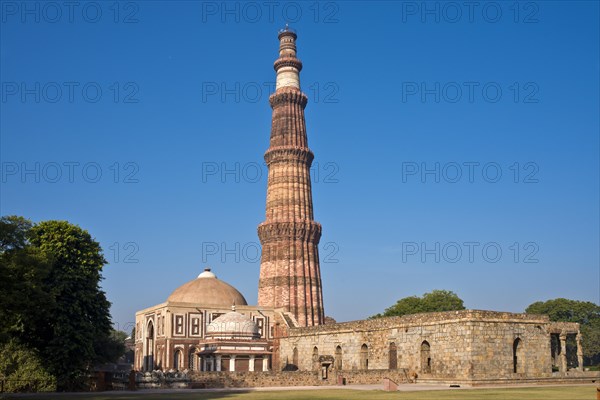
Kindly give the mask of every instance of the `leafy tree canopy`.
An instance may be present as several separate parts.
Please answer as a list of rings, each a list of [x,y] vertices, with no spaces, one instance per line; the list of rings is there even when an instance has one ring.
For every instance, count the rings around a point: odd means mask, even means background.
[[[582,324],[586,324],[593,320],[600,319],[600,306],[591,302],[587,302],[567,299],[563,298],[559,298],[542,302],[540,301],[533,303],[526,308],[525,312],[533,314],[547,314],[552,321],[575,322]]]
[[[0,218],[0,255],[6,251],[25,247],[28,241],[28,234],[32,226],[33,226],[31,221],[19,216],[4,216]]]
[[[533,303],[526,308],[525,312],[533,314],[544,314],[548,315],[551,321],[568,322],[575,322],[581,324],[580,329],[582,337],[582,343],[584,359],[584,364],[589,365],[596,365],[600,363],[600,306],[591,302],[573,300],[562,298],[558,298],[542,302],[540,301]]]
[[[24,345],[14,338],[3,345],[0,345],[0,378],[6,379],[3,389],[8,392],[23,392],[56,391],[56,378],[45,369],[43,362],[40,358],[38,352]]]
[[[406,297],[397,301],[397,303],[386,309],[383,314],[378,314],[370,318],[375,318],[393,316],[401,316],[409,314],[428,312],[436,312],[460,310],[465,310],[463,301],[454,292],[445,290],[433,290],[432,292],[426,293],[421,297],[414,296]]]
[[[100,287],[102,266],[106,263],[100,246],[87,231],[66,221],[46,221],[35,224],[21,217],[9,216],[0,218],[0,339],[0,345],[10,343],[11,338],[19,338],[23,346],[34,352],[49,373],[56,377],[58,390],[76,390],[84,380],[86,371],[95,364],[116,360],[124,350],[119,337],[113,335],[109,311],[110,304]]]
[[[11,337],[20,337],[27,342],[34,339],[34,327],[48,309],[53,307],[53,300],[48,292],[46,281],[51,265],[45,254],[35,247],[28,245],[28,238],[32,226],[31,222],[21,217],[10,216],[0,218],[0,294],[0,343],[7,343]]]

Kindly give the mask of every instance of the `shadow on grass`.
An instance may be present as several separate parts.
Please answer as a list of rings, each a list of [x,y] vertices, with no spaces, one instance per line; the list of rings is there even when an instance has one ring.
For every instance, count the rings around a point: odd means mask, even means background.
[[[70,399],[75,400],[79,399],[86,400],[133,400],[137,399],[152,400],[202,400],[225,399],[253,392],[250,390],[242,390],[228,391],[192,390],[188,391],[162,390],[143,390],[135,392],[127,392],[111,391],[112,392],[59,393],[12,394],[5,393],[0,395],[0,400],[9,399],[13,399],[26,400],[30,399],[35,400],[57,400]]]
[[[441,390],[432,391],[428,390],[397,392],[386,392],[379,390],[367,391],[363,390],[333,389],[306,390],[300,391],[285,389],[274,391],[257,391],[250,389],[243,389],[231,391],[183,390],[142,390],[135,392],[72,393],[60,393],[17,395],[6,396],[1,398],[13,399],[92,400],[132,400],[136,399],[153,400],[211,400],[216,399],[273,400],[309,400],[399,400],[510,400],[589,400],[593,398],[596,391],[595,383],[587,385],[526,387],[480,388]]]

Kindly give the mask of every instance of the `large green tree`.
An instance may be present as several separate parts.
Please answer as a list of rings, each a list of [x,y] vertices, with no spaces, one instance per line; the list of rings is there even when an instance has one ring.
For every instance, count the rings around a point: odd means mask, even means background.
[[[124,350],[120,338],[113,335],[109,311],[110,304],[100,287],[102,266],[106,263],[100,246],[87,231],[65,221],[47,221],[35,224],[21,217],[0,217],[0,339],[0,345],[12,343],[15,338],[24,349],[23,355],[39,358],[47,371],[55,377],[59,390],[73,390],[82,387],[88,370],[95,364],[116,360]]]
[[[375,318],[393,316],[398,316],[426,312],[435,312],[461,310],[465,309],[463,301],[454,292],[445,290],[433,290],[432,292],[426,293],[421,297],[415,296],[406,297],[399,300],[393,305],[385,310],[384,313],[375,315],[370,318]]]
[[[591,302],[579,301],[562,298],[558,298],[542,302],[541,301],[533,303],[526,308],[525,312],[533,314],[544,314],[548,315],[551,321],[571,322],[575,322],[579,323],[582,336],[582,341],[584,360],[584,365],[596,365],[600,363],[600,306]]]
[[[83,382],[86,370],[95,363],[104,361],[103,347],[96,344],[109,342],[112,329],[109,312],[110,304],[100,286],[102,266],[106,263],[100,245],[84,230],[65,221],[44,221],[31,228],[31,243],[42,251],[53,263],[46,281],[55,305],[48,315],[50,322],[45,328],[43,333],[44,347],[40,349],[43,358],[49,363],[50,371],[56,375],[59,390],[68,390],[77,389]]]

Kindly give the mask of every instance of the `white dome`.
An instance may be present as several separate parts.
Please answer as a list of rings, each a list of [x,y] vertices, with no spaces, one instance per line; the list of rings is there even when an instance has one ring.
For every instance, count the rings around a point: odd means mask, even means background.
[[[206,336],[218,339],[256,339],[260,337],[258,326],[248,317],[235,311],[231,311],[217,318],[207,326]]]
[[[197,278],[217,278],[215,274],[212,272],[210,268],[206,268],[203,272],[199,274]]]

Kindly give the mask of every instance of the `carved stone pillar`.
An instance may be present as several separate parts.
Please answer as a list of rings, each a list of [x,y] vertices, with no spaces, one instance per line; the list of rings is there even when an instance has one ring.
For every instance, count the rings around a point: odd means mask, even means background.
[[[578,332],[576,338],[577,348],[578,368],[576,368],[580,371],[583,371],[583,350],[581,344],[581,332]]]
[[[567,336],[565,333],[561,333],[559,339],[560,337],[560,345],[561,349],[560,356],[560,372],[562,373],[566,373],[567,371],[567,351],[566,342]]]
[[[235,372],[235,363],[236,357],[235,355],[231,355],[230,357],[229,370],[231,372]]]
[[[254,367],[255,357],[254,355],[250,355],[249,360],[249,371],[254,371]]]
[[[215,370],[217,371],[221,371],[222,369],[222,357],[219,353],[219,355],[216,355],[216,366]]]

